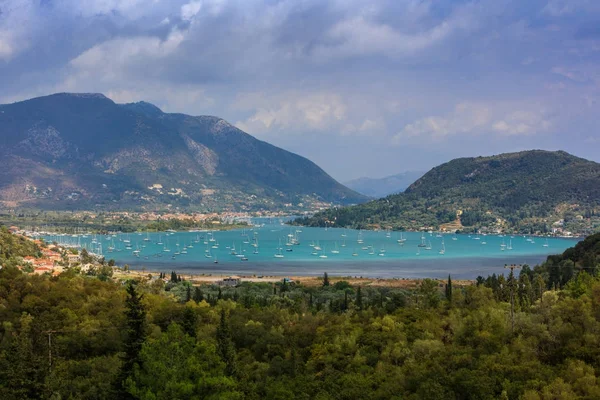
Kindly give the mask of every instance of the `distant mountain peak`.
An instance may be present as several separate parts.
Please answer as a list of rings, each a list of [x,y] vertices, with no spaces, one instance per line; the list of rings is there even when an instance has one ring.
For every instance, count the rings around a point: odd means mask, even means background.
[[[65,208],[160,209],[166,207],[207,210],[254,210],[322,207],[323,203],[344,204],[357,203],[368,199],[337,182],[311,161],[257,139],[216,116],[193,116],[175,113],[163,113],[156,105],[143,101],[119,105],[100,93],[58,93],[0,106],[0,154],[8,168],[0,169],[0,207],[39,207],[48,209]]]

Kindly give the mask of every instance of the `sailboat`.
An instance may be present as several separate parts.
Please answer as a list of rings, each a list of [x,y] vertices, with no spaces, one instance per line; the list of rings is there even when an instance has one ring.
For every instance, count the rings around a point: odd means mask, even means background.
[[[355,248],[352,254],[353,257],[357,257],[358,256],[358,252],[357,254],[356,250]]]
[[[430,240],[428,244],[425,248],[427,250],[431,250],[432,248],[431,242]]]
[[[360,230],[358,233],[357,243],[360,244],[364,243],[364,241],[362,237],[362,233]]]
[[[340,252],[338,248],[337,242],[335,242],[335,249],[330,252],[333,254],[339,254]]]
[[[402,245],[406,242],[406,238],[403,237],[403,233],[401,231],[400,236],[400,237],[397,241],[398,243]]]
[[[425,248],[427,247],[427,243],[426,245],[425,240],[426,240],[424,234],[422,234],[421,237],[421,243],[419,244],[418,245],[419,248]]]
[[[281,245],[281,239],[279,239],[279,245],[277,250],[279,251],[273,256],[276,258],[284,258],[284,256],[281,251],[282,250]]]
[[[385,253],[386,251],[383,245],[382,246],[378,254],[378,256],[385,256]]]
[[[346,243],[345,239],[344,239],[342,244],[341,247],[346,247]]]
[[[442,239],[442,244],[441,242],[442,247],[439,252],[440,255],[444,255],[445,253],[445,244],[443,240]]]
[[[548,240],[547,238],[545,242],[543,245],[543,247],[549,247]]]
[[[510,239],[509,241],[509,245],[507,246],[507,250],[511,250],[513,249],[512,246],[512,240]]]
[[[506,249],[506,245],[504,240],[503,238],[502,244],[500,246],[501,251],[505,251]]]
[[[144,237],[144,241],[148,242],[149,241],[150,241],[149,233],[147,231],[147,235],[145,239]]]

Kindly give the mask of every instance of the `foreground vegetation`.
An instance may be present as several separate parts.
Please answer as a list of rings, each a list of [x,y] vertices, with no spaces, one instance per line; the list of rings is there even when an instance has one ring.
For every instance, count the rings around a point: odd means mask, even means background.
[[[7,264],[0,272],[0,399],[103,399],[126,398],[151,399],[503,399],[600,399],[600,278],[596,277],[600,252],[600,235],[594,235],[536,268],[523,267],[514,275],[479,277],[476,284],[461,288],[453,287],[450,277],[445,287],[425,278],[416,290],[350,286],[346,281],[331,283],[326,275],[320,288],[306,288],[287,281],[276,284],[243,284],[235,289],[210,286],[194,287],[172,271],[167,282],[157,279],[124,284],[80,275],[73,269],[56,277],[27,275]],[[10,260],[19,246],[6,243],[0,244]],[[511,319],[511,299],[515,306]]]

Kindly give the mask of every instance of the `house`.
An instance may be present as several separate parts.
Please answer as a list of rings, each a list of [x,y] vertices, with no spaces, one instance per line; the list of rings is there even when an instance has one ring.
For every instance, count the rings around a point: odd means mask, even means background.
[[[80,258],[79,254],[67,254],[67,257],[69,264],[73,264],[78,263],[80,262]]]
[[[222,280],[220,283],[221,286],[226,286],[233,287],[238,286],[241,282],[241,278],[238,276],[231,276]]]

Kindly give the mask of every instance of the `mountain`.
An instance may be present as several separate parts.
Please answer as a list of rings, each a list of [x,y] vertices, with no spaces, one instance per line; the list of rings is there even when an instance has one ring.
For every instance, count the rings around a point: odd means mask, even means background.
[[[377,198],[386,196],[392,194],[403,192],[407,187],[424,174],[424,172],[418,171],[407,171],[402,173],[381,178],[373,178],[363,177],[345,182],[344,185],[357,192],[367,196]]]
[[[5,207],[38,207],[48,209],[98,208],[119,209],[156,209],[168,204],[191,209],[215,210],[219,209],[246,210],[279,208],[290,204],[301,207],[316,203],[351,204],[367,199],[337,182],[309,160],[256,139],[217,117],[165,113],[150,103],[117,104],[101,94],[81,94],[61,93],[0,106],[0,152],[4,167],[0,172],[0,200]]]
[[[550,229],[584,231],[600,216],[600,164],[574,156],[562,151],[557,152],[535,150],[485,157],[456,159],[434,168],[407,188],[405,192],[352,207],[329,209],[310,218],[298,220],[297,223],[318,226],[332,223],[338,226],[369,228],[390,227],[400,229],[419,229],[423,227],[449,230],[483,228],[491,230],[514,229],[524,231],[546,231]]]

